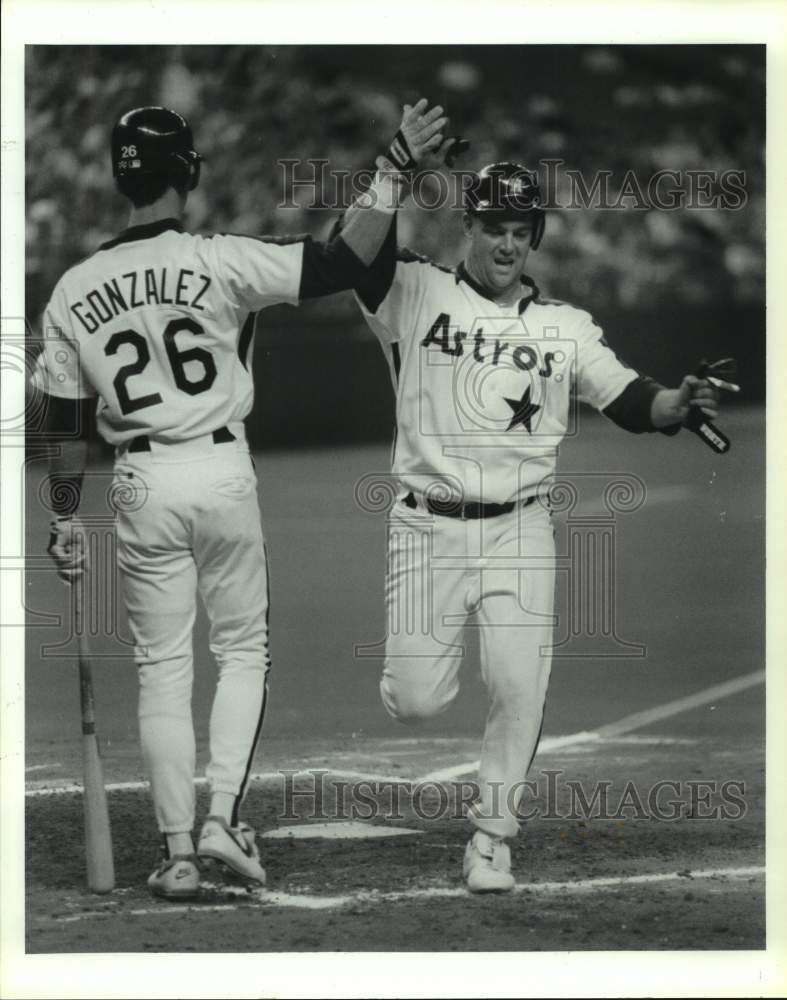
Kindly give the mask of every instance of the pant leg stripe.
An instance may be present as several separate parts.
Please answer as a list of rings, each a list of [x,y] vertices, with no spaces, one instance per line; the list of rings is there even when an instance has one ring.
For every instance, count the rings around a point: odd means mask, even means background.
[[[538,750],[542,735],[543,730],[544,718],[545,713],[543,709],[542,712],[541,721],[538,734],[533,751],[525,772],[526,776],[529,772]]]
[[[266,585],[267,595],[266,620],[266,674],[262,699],[258,721],[250,750],[244,775],[239,791],[235,799],[232,815],[231,826],[237,826],[239,819],[239,810],[246,792],[252,764],[261,733],[264,720],[269,688],[268,677],[268,672],[270,668],[270,657],[268,651],[270,639],[270,605],[271,595],[269,565],[267,548],[263,542],[263,548],[265,560]]]
[[[268,695],[268,682],[266,678],[259,718],[252,743],[243,780],[235,801],[233,808],[231,826],[237,826],[239,819],[239,811],[246,792],[253,759],[259,740],[264,720],[266,704]]]

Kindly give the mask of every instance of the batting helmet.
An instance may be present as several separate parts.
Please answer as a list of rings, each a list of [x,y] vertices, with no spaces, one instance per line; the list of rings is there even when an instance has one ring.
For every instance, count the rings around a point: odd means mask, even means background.
[[[192,191],[198,184],[202,157],[194,150],[191,128],[185,119],[174,111],[161,107],[144,107],[131,110],[122,115],[113,128],[111,143],[113,174],[118,179],[155,176],[171,180],[174,186]]]
[[[476,174],[469,188],[465,190],[464,207],[468,213],[482,215],[492,215],[503,220],[515,220],[528,216],[533,222],[531,241],[531,249],[537,249],[544,233],[545,215],[536,175],[520,164],[509,162],[500,162],[487,165]]]

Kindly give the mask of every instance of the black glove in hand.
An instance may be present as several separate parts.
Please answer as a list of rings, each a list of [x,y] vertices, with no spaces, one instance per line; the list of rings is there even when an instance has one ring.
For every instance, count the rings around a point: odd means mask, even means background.
[[[422,98],[414,106],[404,105],[402,119],[398,130],[384,158],[389,161],[392,169],[410,175],[421,162],[426,154],[441,147],[444,141],[443,130],[448,123],[448,118],[443,115],[443,108],[439,105],[428,110],[428,100]]]

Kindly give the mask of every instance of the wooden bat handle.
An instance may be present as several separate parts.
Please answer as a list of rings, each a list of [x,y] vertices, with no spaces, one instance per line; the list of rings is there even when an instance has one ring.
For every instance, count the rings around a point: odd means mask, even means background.
[[[80,688],[80,699],[82,726],[82,735],[94,735],[96,731],[95,726],[95,703],[91,665],[86,633],[84,627],[83,602],[83,583],[84,577],[80,576],[75,581],[73,587],[74,617],[74,627],[78,640],[79,655],[78,659]]]

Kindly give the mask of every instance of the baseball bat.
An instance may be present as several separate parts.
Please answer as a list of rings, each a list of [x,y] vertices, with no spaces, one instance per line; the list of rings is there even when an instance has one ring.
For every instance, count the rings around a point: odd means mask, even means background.
[[[74,582],[72,589],[74,609],[74,625],[78,640],[78,659],[80,690],[83,764],[83,797],[87,883],[90,890],[96,893],[108,893],[115,885],[113,853],[107,799],[95,727],[95,702],[89,648],[84,628],[83,607],[83,576],[78,576]]]
[[[729,438],[717,427],[698,409],[694,408],[689,413],[685,421],[685,426],[694,432],[710,447],[720,455],[729,451],[731,444]],[[726,358],[711,364],[704,359],[700,363],[694,373],[698,378],[706,379],[717,388],[736,393],[740,392],[740,386],[727,380],[737,375],[737,362],[731,358]]]

